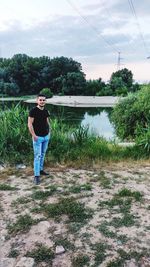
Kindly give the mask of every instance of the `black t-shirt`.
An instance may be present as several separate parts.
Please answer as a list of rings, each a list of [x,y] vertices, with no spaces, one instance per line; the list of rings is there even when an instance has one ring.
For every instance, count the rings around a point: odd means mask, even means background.
[[[34,108],[30,110],[29,115],[30,117],[34,118],[33,127],[34,131],[37,136],[46,136],[49,132],[49,126],[47,122],[47,118],[49,117],[49,113],[48,110],[44,109],[42,110],[37,107],[34,107]]]

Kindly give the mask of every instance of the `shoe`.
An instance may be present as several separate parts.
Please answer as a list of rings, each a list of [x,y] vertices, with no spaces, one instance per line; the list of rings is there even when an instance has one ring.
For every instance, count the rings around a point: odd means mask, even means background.
[[[35,176],[34,178],[34,182],[36,185],[40,184],[40,177],[39,176]]]
[[[49,175],[49,173],[48,173],[43,170],[41,170],[40,173],[40,175]]]

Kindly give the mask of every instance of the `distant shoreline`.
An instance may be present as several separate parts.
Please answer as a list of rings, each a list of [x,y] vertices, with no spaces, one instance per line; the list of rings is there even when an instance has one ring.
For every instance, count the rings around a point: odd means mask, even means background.
[[[99,96],[101,97],[95,96],[53,96],[52,98],[48,98],[47,100],[47,104],[60,105],[64,106],[81,107],[113,107],[119,101],[120,97],[110,96]],[[36,103],[36,99],[28,99],[23,102],[30,103]]]

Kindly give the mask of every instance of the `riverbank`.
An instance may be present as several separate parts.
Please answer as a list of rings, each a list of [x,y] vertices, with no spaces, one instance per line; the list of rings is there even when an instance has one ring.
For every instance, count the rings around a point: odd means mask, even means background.
[[[50,168],[47,164],[47,170],[51,174],[47,177],[42,177],[40,186],[34,186],[33,181],[33,171],[30,166],[23,169],[7,168],[0,172],[0,195],[1,199],[0,210],[2,215],[0,227],[1,235],[0,249],[1,253],[1,267],[17,267],[21,266],[28,267],[62,267],[97,266],[105,267],[120,266],[128,267],[130,266],[139,267],[137,266],[145,267],[150,266],[150,246],[149,229],[150,213],[148,212],[150,208],[150,190],[149,186],[150,178],[150,170],[149,161],[141,162],[127,162],[108,164],[104,163],[89,169],[80,169],[66,168],[62,166],[55,168]]]
[[[77,107],[113,107],[119,101],[120,97],[110,96],[100,96],[102,97],[94,96],[53,96],[52,98],[48,98],[47,100],[47,104],[60,105],[64,106]],[[27,99],[29,100],[25,100],[25,102],[30,103],[35,103],[36,101],[36,99]]]

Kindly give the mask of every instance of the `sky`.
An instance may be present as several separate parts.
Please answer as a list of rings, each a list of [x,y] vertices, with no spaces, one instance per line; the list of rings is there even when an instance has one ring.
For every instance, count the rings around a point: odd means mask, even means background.
[[[0,0],[0,8],[1,12],[0,19],[0,57],[6,58],[10,58],[14,55],[19,53],[34,57],[47,56],[51,58],[63,56],[73,59],[81,64],[83,72],[86,74],[86,79],[95,79],[102,78],[103,81],[109,81],[112,73],[122,68],[126,68],[132,71],[134,80],[138,82],[150,82],[149,67],[150,69],[150,48],[150,0],[80,0]]]

